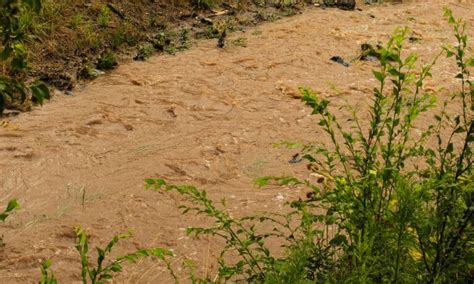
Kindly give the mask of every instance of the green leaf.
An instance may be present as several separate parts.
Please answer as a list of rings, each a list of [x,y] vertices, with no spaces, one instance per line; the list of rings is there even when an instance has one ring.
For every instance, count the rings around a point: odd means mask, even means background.
[[[25,3],[31,7],[33,11],[35,11],[37,13],[41,11],[42,5],[41,0],[25,0]]]
[[[166,185],[167,184],[165,180],[161,179],[153,179],[149,178],[151,179],[145,179],[145,188],[148,189],[158,190],[162,188],[162,186]]]
[[[372,70],[372,72],[375,77],[378,81],[382,82],[384,81],[384,77],[382,73],[374,70]]]
[[[120,272],[122,268],[120,264],[118,263],[113,263],[111,267],[111,270],[114,272]]]
[[[467,139],[468,144],[469,143],[474,142],[474,135],[469,135]]]
[[[0,221],[5,221],[8,216],[9,215],[5,213],[1,213],[0,216]]]
[[[344,244],[344,245],[348,243],[346,236],[339,234],[338,233],[330,242],[331,246],[336,247],[340,246],[340,245]]]
[[[113,278],[112,275],[108,274],[102,274],[100,277],[101,280],[109,280]]]
[[[449,58],[454,56],[454,52],[450,51],[452,50],[446,49],[445,48],[446,54],[446,56]]]
[[[0,214],[0,221],[5,221],[7,217],[8,217],[10,212],[17,208],[19,208],[19,205],[16,199],[11,199],[13,200],[10,200],[5,210],[5,211]]]
[[[405,65],[411,65],[416,62],[418,57],[417,54],[413,53],[411,53],[405,60]]]
[[[14,199],[10,200],[8,204],[5,212],[10,212],[15,209],[20,207],[18,201],[17,203],[17,199]]]
[[[7,60],[10,56],[13,50],[11,47],[5,47],[1,54],[0,55],[0,60],[4,60],[3,61]]]
[[[453,143],[449,143],[446,149],[447,154],[448,153],[452,153],[454,149],[454,147]]]
[[[466,62],[466,65],[472,67],[474,67],[474,56],[473,58],[469,58]]]
[[[44,261],[41,264],[42,268],[46,270],[46,269],[50,268],[52,264],[52,260],[50,259],[48,259]]]
[[[21,57],[15,57],[12,61],[11,63],[12,69],[17,71],[20,70],[26,69],[27,65],[26,61]]]
[[[388,72],[392,75],[396,77],[399,77],[401,74],[399,71],[393,68],[389,69]]]
[[[270,180],[274,179],[271,177],[259,177],[261,178],[257,178],[254,182],[254,186],[255,185],[259,187],[267,186],[269,184]]]
[[[24,56],[27,52],[27,50],[24,44],[20,42],[18,42],[13,45],[13,48],[17,57],[21,57],[21,59],[24,59],[23,54]]]
[[[459,127],[455,129],[454,133],[462,133],[466,131],[464,128],[465,127]]]

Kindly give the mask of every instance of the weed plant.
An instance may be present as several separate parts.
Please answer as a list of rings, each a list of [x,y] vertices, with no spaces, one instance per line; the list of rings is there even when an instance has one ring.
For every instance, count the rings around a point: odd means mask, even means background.
[[[17,200],[15,199],[13,199],[9,201],[5,209],[1,214],[0,212],[0,221],[4,222],[8,216],[12,213],[12,211],[18,208],[19,208],[19,204]]]
[[[20,207],[19,204],[16,199],[13,199],[9,201],[5,209],[1,214],[0,212],[0,221],[5,222],[6,219],[14,210],[19,208]],[[4,246],[5,245],[3,241],[3,233],[0,237],[0,248]]]
[[[142,45],[141,45],[138,50],[137,54],[134,58],[134,60],[144,61],[145,60],[152,56],[155,51],[155,49],[153,45],[149,43],[146,44]]]
[[[130,237],[131,233],[126,233],[117,235],[109,242],[105,248],[96,247],[97,255],[96,265],[94,267],[89,260],[89,244],[86,232],[81,227],[75,228],[76,239],[76,243],[75,247],[80,256],[81,262],[81,275],[82,283],[87,284],[87,283],[96,284],[104,283],[112,279],[114,274],[121,272],[124,263],[136,263],[140,258],[149,257],[155,257],[163,261],[170,268],[170,264],[167,259],[174,254],[171,251],[163,248],[157,247],[141,249],[123,256],[120,256],[111,261],[106,262],[107,258],[112,251],[114,247],[119,241]],[[40,284],[55,284],[57,281],[51,269],[52,260],[47,260],[40,266],[42,277],[41,275]],[[170,269],[172,275],[176,278],[172,270]]]
[[[106,51],[102,56],[98,58],[97,68],[100,70],[105,70],[103,71],[115,69],[114,68],[118,65],[118,63],[114,53],[111,51]]]
[[[110,19],[110,10],[107,6],[103,6],[101,9],[97,19],[98,24],[100,28],[104,28],[108,27]]]

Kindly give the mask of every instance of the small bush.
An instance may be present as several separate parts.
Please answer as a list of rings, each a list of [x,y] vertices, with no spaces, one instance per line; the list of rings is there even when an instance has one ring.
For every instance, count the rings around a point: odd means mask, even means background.
[[[143,61],[147,59],[152,56],[155,50],[154,46],[151,44],[145,44],[141,46],[140,46],[137,54],[134,58],[134,60],[138,60]]]
[[[118,64],[118,63],[115,56],[113,52],[109,51],[107,51],[100,57],[99,57],[97,65],[97,69],[102,70],[110,70],[115,68]]]
[[[81,14],[75,14],[75,15],[71,17],[68,27],[74,30],[76,30],[83,26],[86,22],[83,15]]]
[[[122,44],[126,44],[130,46],[132,46],[136,45],[139,41],[140,37],[138,31],[135,30],[133,26],[130,22],[125,20],[121,22],[118,28],[113,32],[112,37],[110,41],[110,44],[111,48],[115,50],[115,49],[119,48]]]
[[[107,28],[110,20],[110,10],[107,6],[103,6],[101,9],[97,19],[98,24],[100,28]]]

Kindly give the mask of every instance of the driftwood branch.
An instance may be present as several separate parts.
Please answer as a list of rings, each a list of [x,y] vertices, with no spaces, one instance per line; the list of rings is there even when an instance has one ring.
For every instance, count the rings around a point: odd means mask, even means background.
[[[125,14],[121,11],[119,11],[121,10],[113,5],[114,4],[108,3],[107,6],[112,12],[116,14],[123,20],[127,19],[126,18]]]

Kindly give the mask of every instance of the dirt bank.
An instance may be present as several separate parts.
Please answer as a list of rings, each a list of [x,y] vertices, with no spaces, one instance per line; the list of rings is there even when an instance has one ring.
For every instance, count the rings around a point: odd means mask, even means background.
[[[422,61],[428,61],[440,51],[440,45],[452,42],[451,32],[442,16],[442,6],[449,1],[417,1],[404,5],[364,7],[363,11],[316,10],[232,35],[231,39],[245,38],[246,46],[230,45],[223,49],[217,49],[215,40],[202,40],[195,47],[178,54],[155,57],[146,62],[133,62],[120,66],[117,70],[73,91],[71,96],[57,96],[43,107],[10,119],[8,126],[0,128],[0,204],[5,204],[9,198],[17,197],[23,207],[4,224],[0,224],[6,246],[0,250],[0,283],[33,283],[39,278],[39,262],[51,257],[56,275],[61,282],[68,283],[80,280],[80,262],[74,246],[73,226],[82,225],[91,235],[92,245],[102,245],[119,232],[133,230],[135,237],[118,245],[117,254],[145,246],[162,246],[174,249],[177,256],[174,263],[178,264],[185,258],[195,259],[203,272],[214,270],[212,259],[216,252],[215,244],[207,239],[193,240],[186,237],[183,228],[205,222],[196,216],[182,216],[177,208],[182,198],[173,194],[144,191],[143,178],[162,177],[177,183],[190,183],[207,190],[214,199],[227,198],[231,213],[238,215],[281,210],[286,200],[305,193],[283,188],[256,189],[251,185],[254,178],[264,175],[305,175],[304,164],[288,164],[294,151],[275,149],[272,144],[281,140],[304,141],[325,141],[315,122],[300,101],[293,98],[298,86],[311,86],[337,106],[349,103],[363,111],[375,84],[370,71],[378,62],[356,62],[347,68],[328,59],[336,54],[348,60],[357,56],[360,44],[369,41],[386,41],[396,26],[408,25],[417,39],[408,43],[407,49],[420,54]],[[137,266],[129,267],[117,278],[119,282],[136,283],[166,283],[170,281],[162,266],[150,260],[143,260]],[[434,79],[426,87],[437,88],[439,82],[449,90],[455,86],[453,64],[442,58],[433,71]],[[474,6],[450,2],[455,14],[467,19],[470,39],[474,38]]]

